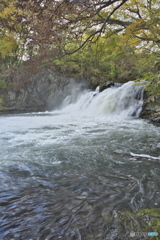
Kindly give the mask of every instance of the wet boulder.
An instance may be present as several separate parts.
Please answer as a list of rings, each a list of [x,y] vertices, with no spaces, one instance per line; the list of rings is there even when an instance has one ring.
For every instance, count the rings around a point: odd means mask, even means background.
[[[145,90],[144,97],[144,103],[142,109],[142,113],[141,111],[140,117],[145,118],[143,119],[148,119],[155,123],[160,124],[160,95],[150,96],[148,92],[146,91]]]
[[[99,91],[100,92],[101,92],[108,88],[113,87],[111,86],[115,86],[115,83],[110,81],[108,81],[106,82],[101,85],[100,84]]]

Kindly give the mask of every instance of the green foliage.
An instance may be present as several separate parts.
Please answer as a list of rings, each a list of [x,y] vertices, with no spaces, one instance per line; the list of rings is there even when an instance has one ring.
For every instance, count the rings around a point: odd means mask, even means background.
[[[3,35],[5,36],[1,36],[0,41],[0,54],[3,59],[7,57],[8,56],[12,56],[15,51],[17,47],[17,43],[14,37],[13,36],[9,36],[5,35],[7,36]]]
[[[136,63],[137,57],[132,48],[123,45],[123,38],[120,34],[113,35],[108,38],[108,33],[104,36],[100,36],[98,40],[89,45],[84,49],[77,52],[71,55],[67,55],[64,57],[53,61],[56,67],[62,72],[68,76],[85,78],[90,82],[94,84],[99,84],[109,80],[120,82],[126,82],[135,79],[138,72],[136,68]],[[72,43],[71,47],[74,48],[74,43]],[[68,49],[70,46],[68,44]]]
[[[89,7],[69,3],[65,4],[65,1],[48,1],[43,3],[44,7],[40,3],[41,1],[25,1],[9,0],[11,1],[3,0],[0,9],[0,17],[2,24],[0,35],[0,71],[2,72],[14,65],[18,64],[21,65],[26,64],[24,59],[36,62],[38,66],[44,64],[46,68],[53,64],[55,69],[68,77],[85,78],[90,82],[98,85],[108,80],[119,82],[125,82],[137,79],[145,79],[148,83],[146,87],[153,95],[159,94],[160,84],[158,69],[156,71],[156,66],[160,61],[160,55],[158,49],[160,41],[159,34],[160,20],[159,22],[158,0],[150,1],[144,0],[140,1],[128,0],[122,7],[115,11],[105,24],[105,20],[115,7],[112,5],[94,13],[94,5],[98,1],[91,1]],[[104,24],[102,31],[95,35],[93,34]],[[5,83],[1,81],[0,88],[6,88]],[[75,49],[80,49],[76,53]],[[73,52],[75,54],[67,54]]]
[[[119,216],[124,225],[126,226],[128,233],[132,231],[141,233],[146,232],[144,233],[153,232],[158,232],[156,233],[160,234],[160,209],[158,208],[154,208],[152,209],[142,209],[137,212],[133,212],[129,211],[121,212],[120,211]],[[157,240],[159,240],[159,235],[157,236],[150,237],[150,239]]]
[[[148,225],[147,227],[146,225],[146,229],[150,232],[156,232],[160,234],[160,209],[158,208],[154,208],[156,209],[143,209],[141,210],[136,214],[138,218],[140,218],[142,221],[149,220]],[[156,240],[159,239],[159,236],[157,237],[152,237],[150,238]]]
[[[160,95],[160,73],[156,72],[158,73],[151,72],[147,72],[146,73],[145,72],[142,76],[135,81],[138,82],[141,84],[142,80],[143,79],[146,91],[148,92],[148,95],[152,96],[156,96]]]
[[[5,81],[0,79],[0,89],[8,89],[8,85],[6,81],[5,83]]]
[[[0,99],[0,110],[3,106],[3,101],[4,100]]]

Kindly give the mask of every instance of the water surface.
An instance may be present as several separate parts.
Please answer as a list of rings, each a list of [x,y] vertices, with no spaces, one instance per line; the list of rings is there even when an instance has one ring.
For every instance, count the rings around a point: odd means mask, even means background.
[[[37,240],[49,239],[80,240],[112,240],[129,239],[129,231],[119,216],[119,212],[134,211],[145,208],[160,208],[160,203],[160,176],[159,172],[160,158],[160,128],[140,119],[130,116],[137,106],[137,102],[125,107],[119,114],[117,109],[110,108],[109,113],[105,113],[108,107],[97,108],[96,103],[100,101],[93,96],[93,92],[83,94],[76,104],[71,104],[64,102],[63,109],[51,112],[4,115],[0,117],[0,192],[0,239]],[[86,104],[84,109],[84,101]]]

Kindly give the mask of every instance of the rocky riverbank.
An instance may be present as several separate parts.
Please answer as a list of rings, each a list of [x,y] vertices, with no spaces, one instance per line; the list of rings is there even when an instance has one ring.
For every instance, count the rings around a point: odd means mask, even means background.
[[[160,95],[152,96],[150,96],[149,92],[145,91],[144,94],[144,102],[141,114],[140,115],[141,118],[147,119],[156,124],[160,125]]]

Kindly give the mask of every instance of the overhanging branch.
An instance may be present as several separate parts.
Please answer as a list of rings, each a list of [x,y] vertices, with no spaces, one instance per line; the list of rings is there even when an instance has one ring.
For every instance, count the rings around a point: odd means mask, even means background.
[[[107,23],[110,21],[110,25],[112,20],[113,21],[111,18],[110,20],[111,17],[116,11],[117,10],[125,3],[129,0],[122,0],[120,4],[115,7],[110,13],[104,21],[100,29],[97,30],[91,34],[89,36],[78,48],[73,51],[69,52],[66,52],[66,54],[72,54],[78,51],[83,48],[86,44],[94,38],[94,36],[98,35],[97,38],[98,41],[98,38],[102,33]],[[115,20],[117,23],[118,25],[118,22],[117,22],[118,20]],[[112,1],[113,2],[111,3],[115,2],[117,1]],[[112,2],[110,1],[108,1],[108,2]],[[130,24],[129,22],[128,25]]]

